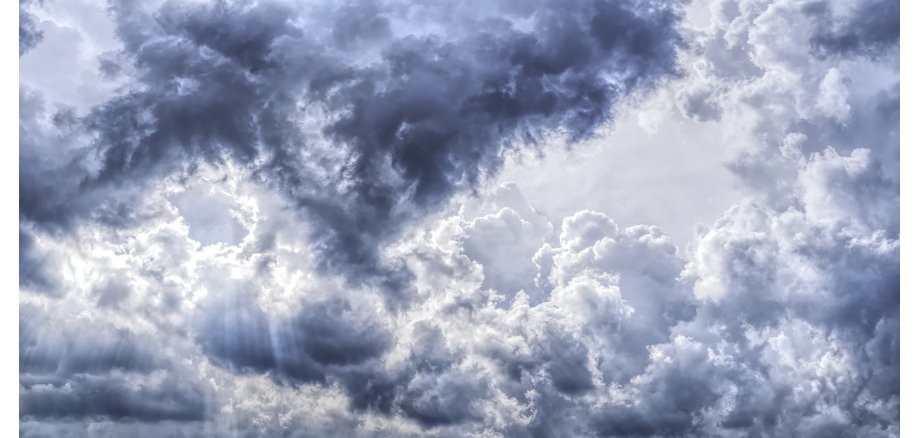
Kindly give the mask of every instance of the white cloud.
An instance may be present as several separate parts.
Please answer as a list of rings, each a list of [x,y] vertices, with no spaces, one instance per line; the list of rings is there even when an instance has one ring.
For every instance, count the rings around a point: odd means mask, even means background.
[[[232,163],[200,164],[150,183],[78,202],[104,205],[111,214],[53,228],[20,221],[20,396],[24,434],[123,435],[267,435],[290,431],[307,435],[394,436],[886,436],[899,433],[899,215],[898,74],[886,57],[872,58],[850,51],[820,55],[810,40],[821,25],[815,2],[727,0],[693,6],[693,22],[682,28],[690,42],[679,61],[688,73],[617,109],[625,115],[596,138],[569,150],[549,144],[540,159],[525,155],[477,187],[477,193],[456,193],[442,209],[413,215],[404,229],[383,240],[382,264],[401,274],[395,287],[323,268],[325,243],[311,228],[331,223],[313,221],[279,191]],[[43,109],[35,96],[23,93],[25,153],[43,156],[75,135]],[[831,7],[842,23],[861,6]],[[377,46],[340,35],[343,44],[360,44],[370,57]],[[51,155],[42,165],[57,168],[68,160]],[[63,180],[79,182],[82,170],[63,174]],[[408,9],[403,18],[438,11]],[[43,56],[39,46],[24,56]],[[393,32],[410,31],[399,21]]]

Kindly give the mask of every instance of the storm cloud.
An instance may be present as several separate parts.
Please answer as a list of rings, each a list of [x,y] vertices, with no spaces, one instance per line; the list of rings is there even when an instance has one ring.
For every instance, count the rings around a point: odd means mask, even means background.
[[[27,10],[32,0],[20,0],[19,5],[19,50],[20,56],[40,42],[42,38],[42,32],[37,27],[34,15]]]
[[[131,220],[131,208],[103,193],[130,180],[132,185],[174,173],[192,171],[198,162],[242,164],[259,178],[287,195],[313,222],[314,238],[332,267],[375,271],[379,240],[391,235],[404,221],[440,205],[446,197],[460,189],[470,189],[502,163],[504,149],[536,143],[542,135],[561,129],[570,139],[582,139],[610,118],[612,104],[627,94],[654,84],[659,77],[676,73],[674,52],[680,44],[673,5],[598,1],[576,5],[552,1],[526,6],[500,2],[492,7],[494,14],[481,14],[471,5],[454,8],[445,3],[415,5],[367,2],[341,6],[307,5],[299,7],[281,2],[218,2],[214,4],[165,3],[153,12],[129,0],[111,4],[123,50],[116,57],[134,74],[131,88],[77,119],[88,139],[71,161],[37,174],[30,172],[21,176],[21,212],[25,219],[57,226],[92,217],[116,224]],[[441,29],[427,33],[411,32],[418,20],[439,19]],[[76,166],[74,180],[61,194],[58,174]],[[342,36],[354,20],[367,20],[373,24]],[[26,157],[22,167],[39,172],[42,166]]]
[[[206,414],[206,388],[189,384],[180,377],[182,369],[174,366],[164,357],[153,350],[151,342],[125,329],[120,329],[104,323],[85,324],[61,311],[43,311],[28,305],[20,307],[19,350],[20,388],[20,416],[27,420],[81,420],[85,418],[98,418],[152,422],[164,420],[192,421],[205,419]],[[80,336],[70,335],[77,326]],[[50,315],[58,316],[53,321]]]
[[[819,2],[805,6],[806,10],[814,15],[821,24],[810,42],[821,55],[852,55],[877,56],[898,46],[900,35],[900,2],[887,0],[861,2],[841,20],[835,20],[828,16],[831,12],[828,2]]]
[[[67,55],[60,38],[79,35],[82,49],[68,55],[98,71],[83,86],[85,102],[67,101],[57,89],[23,78],[20,86],[19,367],[21,436],[465,436],[494,437],[890,436],[900,434],[900,102],[898,5],[886,1],[815,2],[811,0],[440,2],[358,0],[344,3],[267,1],[83,2],[73,8],[48,0],[21,5],[21,60]],[[741,193],[698,224],[676,212],[685,195],[657,166],[706,180],[717,166]],[[550,195],[501,178],[510,162],[553,185]],[[613,189],[637,202],[597,207]],[[676,239],[660,222],[683,223],[688,240]],[[699,203],[725,195],[700,181]],[[567,212],[552,217],[543,209],[548,195]],[[607,168],[614,156],[638,165]]]

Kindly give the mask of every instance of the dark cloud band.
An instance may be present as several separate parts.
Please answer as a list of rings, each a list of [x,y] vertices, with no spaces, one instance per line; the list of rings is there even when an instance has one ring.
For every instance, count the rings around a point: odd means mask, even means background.
[[[609,119],[611,106],[620,96],[651,84],[662,75],[674,73],[675,49],[681,42],[674,27],[678,16],[670,3],[603,1],[577,3],[546,1],[518,10],[512,2],[498,4],[505,14],[476,18],[464,23],[445,22],[446,33],[397,36],[391,28],[405,19],[398,4],[367,2],[347,6],[300,10],[281,2],[227,3],[199,6],[170,1],[152,15],[130,0],[112,4],[124,50],[121,56],[136,71],[136,82],[129,92],[98,106],[81,122],[93,140],[85,152],[66,167],[75,168],[70,193],[60,193],[64,168],[45,169],[28,154],[24,155],[20,209],[25,220],[61,225],[93,216],[117,223],[131,220],[130,207],[106,194],[114,186],[141,182],[190,169],[201,161],[215,163],[231,160],[249,168],[255,175],[289,196],[314,223],[315,238],[330,266],[372,273],[378,270],[377,244],[418,211],[435,206],[458,189],[474,187],[483,175],[497,170],[506,147],[515,142],[531,143],[541,135],[560,128],[571,138],[582,138]],[[326,156],[304,132],[303,106],[318,105],[325,111],[322,133],[338,149],[337,158]],[[352,60],[371,44],[380,57],[360,65]],[[435,2],[423,7],[428,15],[448,5]],[[360,32],[343,31],[355,22],[370,24]],[[517,29],[526,20],[531,30]],[[330,21],[311,21],[321,15]]]

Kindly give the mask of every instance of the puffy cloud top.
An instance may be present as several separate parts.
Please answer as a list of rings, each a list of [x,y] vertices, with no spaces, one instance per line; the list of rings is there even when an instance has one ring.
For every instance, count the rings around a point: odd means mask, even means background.
[[[85,106],[66,106],[53,91],[20,86],[20,415],[22,436],[727,436],[896,436],[899,432],[900,285],[898,7],[891,1],[722,0],[713,2],[625,1],[450,2],[358,1],[341,4],[239,1],[193,2],[170,0],[157,5],[117,0],[107,5],[118,51],[91,53],[110,94]],[[516,183],[494,179],[503,162],[521,148],[571,147],[608,127],[621,106],[639,103],[681,123],[661,126],[716,126],[725,164],[746,196],[708,225],[695,224],[693,241],[681,249],[662,228],[577,206],[559,220],[548,218]],[[26,61],[57,41],[51,23],[87,35],[79,16],[62,19],[60,3],[21,1],[20,54]],[[559,180],[560,193],[588,191],[579,180]]]

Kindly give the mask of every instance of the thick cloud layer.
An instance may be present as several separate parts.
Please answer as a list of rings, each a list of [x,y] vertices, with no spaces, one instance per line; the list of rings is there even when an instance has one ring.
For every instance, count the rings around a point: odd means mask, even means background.
[[[897,7],[888,2],[724,0],[711,3],[706,24],[681,19],[683,4],[636,2],[351,3],[340,6],[280,3],[115,3],[111,10],[124,50],[104,55],[107,74],[129,85],[85,114],[24,85],[20,99],[20,415],[22,436],[764,436],[888,437],[900,434],[899,97]],[[747,197],[709,225],[696,225],[692,242],[682,249],[657,225],[618,223],[616,216],[575,207],[561,220],[551,220],[534,207],[517,184],[490,179],[514,147],[547,147],[547,137],[578,141],[609,121],[616,104],[632,93],[632,99],[687,124],[713,124],[721,130],[726,165]],[[585,191],[579,180],[559,180],[570,191]],[[655,87],[652,99],[638,92]]]
[[[438,2],[422,5],[367,2],[341,6],[297,5],[271,1],[200,4],[168,2],[151,13],[135,2],[119,1],[111,6],[124,49],[117,57],[135,80],[127,92],[93,109],[85,118],[71,122],[83,125],[89,138],[70,161],[56,167],[24,156],[22,166],[33,170],[21,176],[21,213],[27,219],[58,226],[97,216],[117,224],[131,220],[131,208],[108,194],[116,186],[135,185],[176,172],[191,171],[198,162],[238,162],[292,199],[314,222],[314,238],[332,267],[375,271],[379,239],[390,235],[403,221],[439,204],[458,189],[475,187],[481,175],[494,171],[502,161],[503,149],[522,142],[532,144],[544,133],[560,129],[576,140],[608,120],[612,104],[625,94],[647,86],[674,70],[677,14],[668,3],[648,5],[599,1],[579,5],[550,1],[527,6],[501,2],[490,7],[490,14]],[[432,20],[436,28],[428,32],[413,29]],[[348,27],[370,21],[356,33]]]
[[[88,318],[71,320],[65,309],[41,309],[28,305],[20,306],[20,412],[25,420],[78,420],[101,417],[117,420],[145,421],[154,422],[163,420],[200,421],[206,418],[205,389],[198,385],[190,385],[182,379],[183,367],[172,365],[152,349],[155,343],[124,328],[119,329],[108,324],[93,321]]]
[[[42,32],[36,28],[35,17],[27,10],[32,0],[20,0],[19,5],[19,50],[20,56],[40,42],[42,38]]]
[[[821,54],[830,54],[874,56],[880,56],[898,45],[900,36],[900,3],[892,0],[862,1],[848,14],[842,20],[829,17],[831,6],[826,2],[820,2],[806,6],[806,10],[812,13],[821,22],[819,29],[812,38],[812,43]]]

